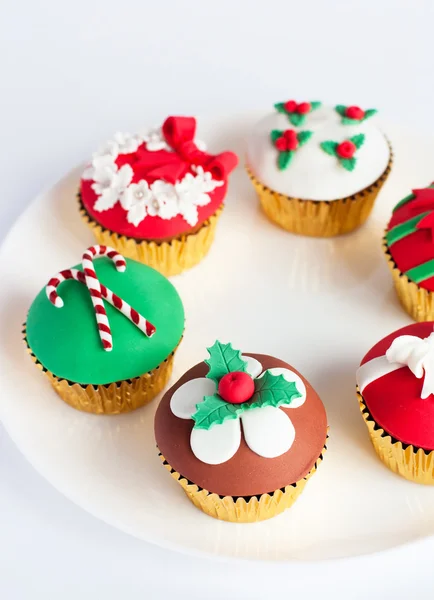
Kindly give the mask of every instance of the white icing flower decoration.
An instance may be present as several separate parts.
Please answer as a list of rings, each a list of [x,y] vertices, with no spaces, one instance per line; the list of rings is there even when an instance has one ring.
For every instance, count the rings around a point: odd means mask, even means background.
[[[267,405],[242,412],[235,418],[228,419],[207,429],[194,427],[191,432],[190,443],[194,455],[200,460],[208,464],[221,464],[232,458],[239,448],[242,434],[241,429],[241,422],[245,441],[251,450],[260,456],[267,458],[275,458],[287,452],[291,447],[295,438],[295,429],[288,415],[278,407]],[[211,378],[202,377],[188,381],[176,390],[172,396],[170,406],[172,413],[177,417],[183,419],[191,419],[204,401],[205,396],[211,396],[216,393],[217,385]],[[247,364],[246,372],[253,378],[262,379],[267,374],[275,376],[282,375],[287,382],[295,384],[300,396],[295,398],[288,404],[279,404],[283,408],[296,408],[302,405],[306,399],[306,388],[301,378],[291,370],[282,368],[272,368],[264,372],[261,363],[252,357],[240,356]]]
[[[114,141],[117,145],[118,150],[118,154],[129,154],[137,151],[139,147],[144,141],[137,135],[133,135],[129,133],[125,133],[117,132],[114,136]]]
[[[154,128],[146,134],[142,136],[142,138],[146,145],[146,150],[153,152],[153,151],[166,150],[170,151],[171,149],[166,142],[162,132],[161,128]]]
[[[139,225],[147,215],[147,204],[152,201],[152,193],[146,180],[142,180],[137,183],[129,185],[120,198],[121,205],[127,212],[127,221],[135,226]]]
[[[118,169],[115,163],[109,163],[98,166],[95,170],[92,187],[98,197],[93,208],[97,211],[103,211],[114,207],[117,201],[121,199],[123,194],[131,182],[133,175],[133,170],[130,165],[125,165]],[[117,169],[113,170],[113,165]]]
[[[151,188],[153,196],[152,200],[148,204],[147,210],[150,216],[158,216],[167,220],[171,219],[177,215],[179,211],[179,205],[178,198],[174,186],[162,180],[157,180],[152,184]]]
[[[190,226],[195,226],[198,220],[198,207],[207,205],[210,201],[209,193],[213,191],[214,189],[223,185],[222,181],[213,180],[210,172],[205,172],[201,166],[195,167],[196,175],[187,173],[181,181],[175,184],[176,193],[178,197],[179,208],[179,212]]]
[[[398,364],[409,368],[416,378],[420,379],[424,377],[423,387],[420,398],[424,399],[434,392],[434,332],[428,337],[423,339],[415,336],[407,335],[400,336],[393,341],[386,353],[386,357],[389,362]]]

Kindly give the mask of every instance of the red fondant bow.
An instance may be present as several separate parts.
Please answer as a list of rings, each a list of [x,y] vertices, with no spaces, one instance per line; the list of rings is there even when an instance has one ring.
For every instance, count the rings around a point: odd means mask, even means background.
[[[207,171],[211,172],[213,178],[219,180],[225,180],[238,163],[238,157],[233,152],[224,152],[216,156],[211,155],[198,149],[194,141],[196,126],[196,120],[192,117],[171,117],[167,118],[163,125],[162,130],[165,140],[174,152],[169,152],[165,150],[149,151],[144,148],[139,150],[137,160],[133,166],[135,174],[134,181],[145,179],[150,183],[157,179],[161,179],[173,184],[182,179],[191,169],[192,165],[201,166]]]
[[[208,171],[210,171],[215,179],[225,179],[238,164],[238,158],[233,152],[224,152],[215,156],[211,155],[199,150],[194,142],[196,127],[196,119],[192,117],[172,117],[167,118],[163,125],[162,130],[165,139],[168,144],[182,159],[191,164],[203,166]]]

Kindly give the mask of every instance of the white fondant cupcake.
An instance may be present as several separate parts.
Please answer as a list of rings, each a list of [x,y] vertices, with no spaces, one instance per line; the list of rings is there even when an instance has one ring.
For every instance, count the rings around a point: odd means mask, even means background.
[[[351,231],[364,223],[371,212],[375,199],[390,171],[392,162],[390,146],[384,135],[375,124],[374,109],[364,111],[358,107],[350,106],[323,107],[319,102],[305,102],[298,104],[293,101],[276,104],[274,112],[261,120],[249,137],[247,151],[247,168],[264,210],[270,219],[288,231],[311,236],[333,236]]]

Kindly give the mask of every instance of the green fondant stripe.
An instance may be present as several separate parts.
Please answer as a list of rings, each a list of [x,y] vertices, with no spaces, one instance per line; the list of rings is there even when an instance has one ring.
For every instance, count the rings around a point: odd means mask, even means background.
[[[386,233],[386,240],[389,247],[396,242],[416,231],[417,231],[417,224],[427,215],[431,212],[426,212],[418,215],[394,227]]]
[[[394,207],[393,212],[397,211],[400,208],[406,204],[410,201],[415,199],[417,197],[412,193],[404,198]],[[434,189],[434,184],[430,184],[432,185],[427,186],[427,188]]]
[[[393,212],[397,211],[399,209],[410,201],[416,198],[414,194],[411,194],[405,197],[394,207]]]
[[[434,258],[424,263],[409,270],[405,273],[410,280],[416,283],[419,283],[429,278],[434,276]]]

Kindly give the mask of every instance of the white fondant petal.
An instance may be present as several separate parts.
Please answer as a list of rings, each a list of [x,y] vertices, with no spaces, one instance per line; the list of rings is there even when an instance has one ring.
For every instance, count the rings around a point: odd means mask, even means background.
[[[247,373],[253,378],[257,378],[261,373],[263,368],[260,362],[254,358],[247,356],[242,355],[242,359],[247,362]]]
[[[197,378],[188,381],[177,389],[172,396],[170,402],[170,407],[173,414],[179,418],[184,419],[191,419],[192,415],[196,412],[196,405],[201,402],[206,395],[213,395],[216,390],[216,385],[211,379],[205,378]]]
[[[277,376],[282,374],[286,381],[295,383],[298,391],[301,395],[301,397],[295,398],[288,404],[282,404],[281,406],[285,408],[297,408],[301,406],[305,402],[307,394],[305,385],[303,381],[297,374],[290,370],[285,368],[272,368],[267,370],[270,374]]]
[[[293,443],[295,438],[295,430],[293,425],[287,414],[278,408],[269,406],[245,411],[241,416],[245,440],[250,449],[260,456],[267,458],[274,458],[283,454],[289,450]]]
[[[232,458],[237,451],[239,447],[241,439],[241,433],[240,420],[238,418],[228,420],[221,424],[214,424],[209,430],[193,428],[190,439],[191,448],[195,456],[200,460],[205,463],[214,465],[223,463]]]

